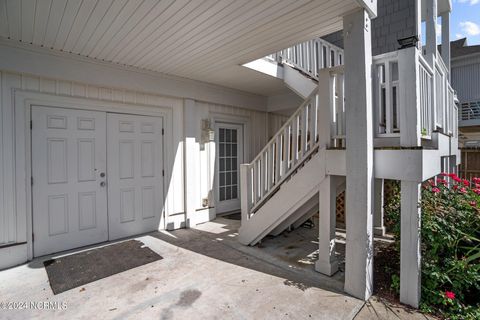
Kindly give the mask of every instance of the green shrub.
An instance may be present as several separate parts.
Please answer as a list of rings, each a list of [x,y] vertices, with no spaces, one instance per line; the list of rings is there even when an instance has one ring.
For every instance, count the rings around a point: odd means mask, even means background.
[[[422,242],[422,294],[421,309],[426,312],[435,313],[449,319],[480,319],[480,179],[475,178],[471,186],[469,181],[459,179],[456,175],[443,175],[435,181],[430,180],[423,185],[421,206],[422,210],[421,236]],[[385,217],[393,222],[392,231],[394,233],[397,247],[399,247],[400,233],[400,187],[397,183],[394,195],[385,206]],[[398,278],[392,279],[392,288],[398,289]],[[453,182],[450,186],[446,179]]]

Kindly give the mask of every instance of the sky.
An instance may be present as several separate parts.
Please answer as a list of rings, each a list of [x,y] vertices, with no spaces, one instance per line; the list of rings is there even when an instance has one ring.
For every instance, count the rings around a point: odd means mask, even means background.
[[[480,44],[480,0],[453,0],[452,3],[453,7],[450,22],[450,26],[451,40],[467,37],[467,41],[469,45]]]

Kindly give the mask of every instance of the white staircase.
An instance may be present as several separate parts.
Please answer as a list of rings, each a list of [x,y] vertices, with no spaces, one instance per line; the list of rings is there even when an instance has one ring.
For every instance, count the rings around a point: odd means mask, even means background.
[[[251,163],[241,165],[241,191],[242,223],[239,232],[239,241],[246,245],[254,245],[260,241],[269,234],[277,235],[290,226],[298,226],[318,211],[319,188],[320,184],[327,175],[326,169],[326,146],[344,145],[344,125],[343,82],[343,67],[336,67],[323,70],[318,77],[319,87],[302,104]]]

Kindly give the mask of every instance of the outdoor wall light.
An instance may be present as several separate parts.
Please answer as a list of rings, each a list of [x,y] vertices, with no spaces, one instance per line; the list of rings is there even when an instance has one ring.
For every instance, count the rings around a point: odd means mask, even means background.
[[[408,37],[399,39],[397,40],[400,46],[400,49],[402,49],[416,46],[419,40],[418,36],[416,35],[415,35]]]

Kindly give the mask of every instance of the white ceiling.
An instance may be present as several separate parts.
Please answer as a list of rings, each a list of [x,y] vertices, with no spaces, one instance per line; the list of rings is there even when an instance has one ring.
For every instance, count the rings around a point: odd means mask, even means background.
[[[282,89],[281,83],[260,76],[252,71],[243,70],[240,65],[300,42],[342,29],[342,15],[359,6],[356,0],[152,0],[0,0],[0,37],[101,60],[208,82],[251,92],[267,95]]]

